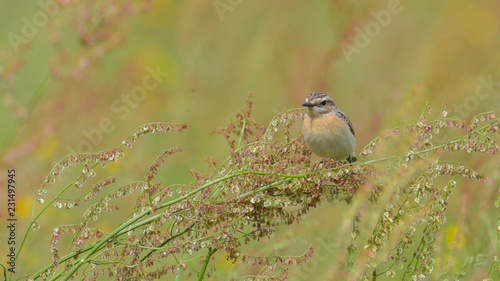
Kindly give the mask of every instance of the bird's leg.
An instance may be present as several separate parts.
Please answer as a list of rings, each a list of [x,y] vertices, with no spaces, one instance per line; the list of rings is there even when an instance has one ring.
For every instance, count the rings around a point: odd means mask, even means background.
[[[350,154],[346,160],[351,164],[355,162],[356,160],[357,162],[357,158],[356,157],[352,157]]]
[[[352,157],[350,154],[347,159],[348,162],[352,164],[354,162]]]

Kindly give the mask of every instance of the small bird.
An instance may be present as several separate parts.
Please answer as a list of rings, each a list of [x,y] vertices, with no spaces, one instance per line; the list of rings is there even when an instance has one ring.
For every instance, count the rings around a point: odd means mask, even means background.
[[[308,145],[315,154],[319,156],[340,160],[346,159],[350,164],[357,160],[355,152],[356,143],[354,130],[350,121],[346,114],[336,105],[331,96],[321,92],[313,92],[306,97],[306,102],[301,105],[307,107],[307,112],[304,118],[302,130],[305,140]]]

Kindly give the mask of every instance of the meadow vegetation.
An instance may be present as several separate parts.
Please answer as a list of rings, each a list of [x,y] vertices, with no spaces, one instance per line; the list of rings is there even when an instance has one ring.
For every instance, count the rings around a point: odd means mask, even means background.
[[[500,25],[498,1],[434,0],[381,0],[362,2],[338,0],[296,1],[260,1],[42,0],[33,2],[11,1],[0,8],[0,18],[7,19],[0,26],[0,149],[1,185],[8,170],[16,170],[16,273],[5,276],[9,280],[35,279],[58,280],[68,279],[267,280],[499,280],[500,266],[499,158],[498,154],[500,98]],[[353,164],[316,157],[306,146],[300,132],[303,110],[298,108],[313,90],[329,93],[351,119],[356,132],[358,161]],[[5,210],[0,211],[0,237],[8,237]],[[0,253],[11,251],[1,238]],[[0,206],[9,199],[7,192],[1,192]],[[0,261],[5,266],[9,258],[2,254]]]

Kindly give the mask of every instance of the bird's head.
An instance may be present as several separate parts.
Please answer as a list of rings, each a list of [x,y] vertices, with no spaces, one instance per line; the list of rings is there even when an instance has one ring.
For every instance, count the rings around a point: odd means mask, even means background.
[[[319,92],[313,92],[307,96],[305,103],[301,104],[307,108],[307,113],[310,118],[314,118],[316,117],[329,115],[333,113],[335,109],[336,105],[331,96],[325,93]]]

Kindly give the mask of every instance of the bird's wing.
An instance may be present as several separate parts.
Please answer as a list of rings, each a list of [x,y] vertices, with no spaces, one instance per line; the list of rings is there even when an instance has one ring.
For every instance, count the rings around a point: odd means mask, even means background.
[[[340,110],[336,110],[335,113],[336,116],[344,120],[348,126],[350,131],[351,131],[352,135],[355,136],[355,133],[351,122],[347,115],[342,111]]]

